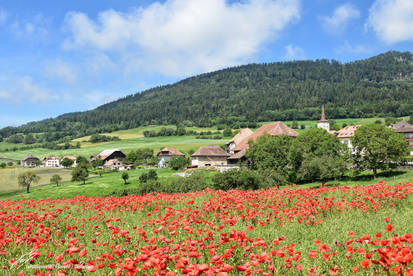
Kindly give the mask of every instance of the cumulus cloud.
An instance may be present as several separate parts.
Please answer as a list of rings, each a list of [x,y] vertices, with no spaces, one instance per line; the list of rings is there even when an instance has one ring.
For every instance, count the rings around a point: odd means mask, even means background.
[[[347,25],[350,20],[360,18],[360,13],[358,9],[350,3],[346,3],[337,7],[334,11],[332,15],[328,16],[324,16],[320,17],[321,22],[324,30],[330,33],[336,33],[344,31]]]
[[[376,1],[369,10],[369,15],[366,26],[372,28],[379,38],[389,44],[405,41],[413,40],[413,1],[409,0],[376,0]]]
[[[345,41],[343,45],[337,48],[337,52],[340,53],[362,54],[368,54],[372,52],[373,50],[371,46],[361,44],[353,45],[348,41]]]
[[[66,29],[70,32],[70,36],[64,43],[65,49],[73,49],[91,47],[104,53],[117,54],[126,70],[146,70],[152,72],[159,72],[173,76],[179,76],[213,70],[247,61],[253,57],[264,44],[275,40],[283,29],[290,23],[299,17],[299,0],[250,0],[231,4],[224,0],[168,0],[162,3],[156,2],[147,7],[136,10],[130,13],[123,13],[113,10],[108,10],[100,13],[97,20],[93,20],[83,13],[77,12],[70,12],[66,18]]]
[[[46,64],[44,72],[47,77],[60,80],[66,83],[71,84],[75,83],[77,78],[75,71],[71,66],[65,63],[58,59],[58,60]]]
[[[40,104],[45,105],[50,101],[57,98],[55,94],[48,89],[34,82],[32,76],[25,76],[21,77],[12,77],[6,81],[1,84],[4,88],[3,90],[0,90],[0,99],[10,102],[15,103],[27,103],[27,102]]]
[[[304,51],[301,47],[294,45],[290,44],[285,47],[286,53],[284,57],[285,59],[290,60],[301,60],[306,58],[305,52]]]
[[[14,21],[10,26],[10,32],[17,38],[22,39],[26,39],[32,41],[40,41],[45,42],[49,34],[48,30],[50,24],[50,20],[40,14],[38,14],[31,20],[20,21],[18,20]]]

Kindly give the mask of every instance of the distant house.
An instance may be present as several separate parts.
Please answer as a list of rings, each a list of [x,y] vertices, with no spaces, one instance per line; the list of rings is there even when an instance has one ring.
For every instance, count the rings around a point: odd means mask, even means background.
[[[192,166],[203,167],[207,167],[214,166],[212,167],[226,166],[227,164],[227,159],[230,155],[224,150],[220,147],[215,145],[210,145],[208,146],[201,146],[199,150],[194,153],[191,157],[192,157]]]
[[[68,159],[73,161],[73,163],[71,167],[76,167],[77,165],[77,161],[76,163],[77,158],[74,156],[63,156],[60,160],[60,164],[64,159]]]
[[[110,159],[104,163],[103,168],[105,170],[125,170],[125,166],[122,161],[121,161],[117,159]]]
[[[403,120],[399,122],[394,124],[390,124],[389,127],[389,128],[394,129],[392,130],[400,129],[408,127],[413,127],[413,125],[412,125],[406,121],[404,120]]]
[[[55,156],[52,155],[48,157],[45,157],[42,163],[43,166],[48,167],[59,167],[60,165],[60,159]]]
[[[345,144],[350,149],[353,154],[354,152],[354,150],[351,139],[354,137],[356,130],[361,126],[359,125],[349,125],[351,126],[347,126],[337,131],[331,131],[329,132],[337,136],[341,143]]]
[[[326,131],[330,131],[330,123],[326,118],[325,114],[324,105],[322,105],[321,118],[317,123],[317,128],[325,129]]]
[[[392,127],[395,132],[403,134],[410,148],[410,155],[413,156],[413,125],[410,124],[405,121],[402,121],[398,123],[390,126],[391,127]]]
[[[165,148],[163,149],[157,153],[157,157],[161,158],[160,159],[158,166],[161,168],[165,168],[167,163],[172,157],[173,156],[180,156],[185,157],[185,154],[174,148]]]
[[[245,139],[254,133],[253,132],[253,131],[248,128],[244,128],[246,129],[241,129],[239,133],[237,134],[230,140],[226,143],[226,149],[229,154],[234,154],[234,153],[233,149],[238,145]]]
[[[122,159],[126,157],[126,156],[123,152],[118,149],[107,149],[98,154],[91,157],[91,162],[100,158],[101,160],[105,162],[110,160],[113,159]]]
[[[272,123],[263,125],[250,135],[245,138],[237,145],[232,150],[233,154],[228,158],[228,164],[236,164],[241,160],[245,160],[245,154],[249,147],[249,141],[255,142],[258,138],[264,135],[278,136],[285,135],[292,137],[297,137],[298,133],[294,130],[283,123],[279,121]]]
[[[20,162],[21,166],[24,167],[36,167],[39,163],[40,165],[40,160],[39,158],[34,156],[30,154],[31,155],[26,156],[26,157],[21,159]]]

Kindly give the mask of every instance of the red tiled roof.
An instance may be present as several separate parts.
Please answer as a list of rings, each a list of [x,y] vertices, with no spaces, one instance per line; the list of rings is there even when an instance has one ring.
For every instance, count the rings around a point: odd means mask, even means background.
[[[201,146],[199,150],[195,152],[192,156],[194,157],[199,156],[224,156],[226,157],[230,155],[221,148],[221,147],[214,145],[210,145],[208,146]]]
[[[226,143],[227,145],[233,142],[237,145],[243,141],[246,138],[253,134],[253,131],[248,128],[243,128],[245,129],[241,129],[239,133],[237,134],[230,140]]]
[[[236,160],[240,159],[245,156],[246,152],[246,149],[243,149],[239,151],[230,156],[228,159]]]
[[[349,138],[354,136],[355,135],[355,131],[361,126],[359,125],[351,125],[343,128],[336,132],[337,138]]]
[[[178,150],[174,148],[166,148],[162,149],[159,153],[158,151],[157,156],[166,156],[164,155],[168,156],[173,155],[181,156],[185,156],[185,154],[184,154]]]
[[[245,139],[238,145],[233,149],[236,153],[236,151],[245,150],[249,148],[248,142],[251,140],[254,142],[256,141],[258,137],[268,134],[272,136],[278,136],[285,135],[293,137],[297,137],[298,133],[294,130],[283,123],[279,121],[276,122],[264,125],[259,128],[252,134]]]

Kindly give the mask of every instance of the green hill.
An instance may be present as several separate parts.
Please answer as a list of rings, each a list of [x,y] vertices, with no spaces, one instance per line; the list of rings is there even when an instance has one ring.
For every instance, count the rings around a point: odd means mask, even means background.
[[[182,123],[186,125],[207,126],[224,124],[235,127],[246,125],[251,122],[282,120],[313,120],[319,117],[321,103],[325,104],[328,118],[364,118],[369,117],[404,116],[409,115],[413,109],[413,54],[409,52],[388,52],[368,59],[346,63],[330,60],[280,62],[264,64],[253,64],[230,68],[189,78],[173,84],[150,89],[101,106],[91,111],[65,114],[55,118],[31,123],[18,127],[8,127],[0,130],[0,138],[6,138],[19,133],[24,135],[35,134],[35,140],[62,142],[96,133],[109,132],[117,130],[134,128],[145,125],[175,124]]]

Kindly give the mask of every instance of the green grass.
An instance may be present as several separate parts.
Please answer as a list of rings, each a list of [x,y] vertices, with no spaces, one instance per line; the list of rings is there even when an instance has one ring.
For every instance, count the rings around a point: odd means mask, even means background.
[[[0,152],[0,158],[12,158],[19,159],[31,154],[41,159],[47,156],[52,155],[60,157],[67,155],[72,155],[76,156],[81,155],[88,157],[94,154],[96,154],[106,149],[118,148],[126,153],[139,148],[151,148],[157,151],[164,147],[174,147],[184,152],[188,152],[190,150],[197,150],[200,146],[213,144],[218,145],[225,144],[226,140],[200,139],[196,139],[195,136],[173,136],[169,137],[148,137],[134,138],[103,143],[91,144],[87,142],[83,143],[82,147],[78,149],[54,150],[39,148],[9,152]]]
[[[121,130],[110,133],[102,133],[103,135],[112,136],[116,136],[120,138],[120,139],[124,139],[139,138],[144,137],[143,133],[145,132],[143,131],[159,131],[163,128],[170,128],[174,129],[177,127],[173,125],[161,125],[159,126],[146,126],[130,129],[125,130]],[[215,128],[210,128],[190,127],[186,127],[186,130],[191,130],[199,132],[206,131],[212,131],[214,132],[218,130]],[[89,140],[91,136],[87,136],[72,140],[75,142],[79,141],[80,142],[84,142]]]
[[[35,173],[40,177],[40,181],[32,186],[34,187],[42,185],[49,184],[50,183],[50,179],[54,174],[60,175],[63,181],[67,181],[71,179],[71,171],[66,169],[56,168],[23,168],[17,167],[19,168],[13,167],[15,168],[8,168],[0,169],[0,192],[11,192],[22,189],[20,188],[17,182],[18,175],[22,173],[27,171],[31,171]]]
[[[125,185],[123,180],[121,177],[122,172],[116,172],[106,173],[101,176],[92,176],[87,180],[85,185],[81,182],[76,182],[68,181],[60,183],[58,188],[55,184],[40,185],[34,186],[29,194],[25,193],[25,190],[12,191],[3,193],[0,193],[0,200],[11,199],[15,199],[19,197],[20,193],[24,193],[25,198],[32,199],[57,198],[69,198],[77,195],[92,196],[107,196],[115,192],[138,187],[139,183],[138,179],[141,174],[148,170],[142,169],[128,171],[129,177],[128,184]],[[156,169],[159,178],[171,177],[176,171],[168,169]],[[70,177],[65,179],[70,180]],[[49,181],[50,177],[46,179]]]
[[[26,198],[31,199],[58,198],[69,198],[77,195],[96,196],[106,196],[112,194],[117,194],[125,189],[133,189],[139,186],[138,178],[146,170],[142,169],[132,170],[128,171],[130,177],[127,185],[124,185],[121,176],[121,172],[104,173],[101,177],[93,176],[87,180],[85,185],[79,182],[70,182],[70,170],[61,170],[60,173],[64,173],[63,177],[66,182],[61,183],[59,188],[49,182],[51,175],[59,171],[57,168],[55,171],[47,172],[51,169],[42,169],[32,169],[41,176],[42,181],[31,189],[31,193],[26,194],[24,190],[18,187],[17,184],[10,186],[5,182],[1,182],[0,196],[0,200],[18,198],[23,191]],[[378,178],[374,179],[371,172],[365,172],[357,177],[349,177],[342,180],[322,182],[315,182],[302,184],[295,186],[298,188],[320,187],[324,184],[329,186],[334,185],[338,186],[369,185],[374,184],[381,180],[385,181],[391,184],[413,182],[413,171],[410,170],[406,171],[397,171],[385,173],[379,173]],[[160,180],[168,183],[179,177],[173,175],[177,172],[170,169],[157,169]],[[212,178],[216,171],[206,171],[204,176],[208,183],[212,184]],[[0,170],[0,178],[8,169],[4,171]],[[287,186],[281,186],[281,188],[290,188],[291,184]]]

